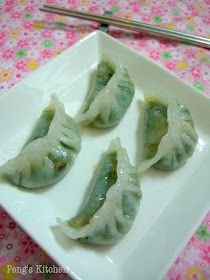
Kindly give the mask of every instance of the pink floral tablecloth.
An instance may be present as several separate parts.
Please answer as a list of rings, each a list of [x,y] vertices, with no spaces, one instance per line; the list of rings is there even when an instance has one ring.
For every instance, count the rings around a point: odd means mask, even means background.
[[[210,0],[141,0],[137,1],[103,0],[99,1],[93,0],[45,0],[0,0],[0,94],[6,94],[6,90],[22,79],[26,75],[51,59],[92,31],[98,28],[98,24],[71,18],[43,13],[38,10],[44,3],[53,4],[96,13],[102,13],[106,10],[112,11],[114,16],[158,25],[191,33],[210,38]],[[110,35],[120,40],[168,69],[187,81],[204,94],[210,95],[210,52],[203,48],[172,42],[165,39],[158,39],[138,33],[122,30],[112,27],[110,31]],[[48,279],[69,279],[68,275],[47,273],[42,274],[18,273],[15,268],[27,266],[28,270],[36,264],[41,264],[53,267],[54,263],[40,247],[16,223],[4,210],[0,207],[0,279],[31,279],[35,280]],[[204,219],[201,224],[180,255],[171,267],[163,280],[205,280],[210,279],[210,211]],[[15,269],[8,273],[8,265]]]

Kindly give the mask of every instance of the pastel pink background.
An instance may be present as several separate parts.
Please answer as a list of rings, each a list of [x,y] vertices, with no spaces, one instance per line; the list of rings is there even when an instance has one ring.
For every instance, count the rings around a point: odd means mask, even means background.
[[[210,38],[210,0],[201,1],[197,0],[147,0],[131,1],[103,0],[99,1],[89,0],[45,0],[9,0],[0,2],[0,94],[7,94],[6,90],[22,79],[26,75],[33,71],[94,30],[98,28],[98,24],[71,18],[42,13],[38,10],[44,3],[57,5],[97,13],[102,13],[106,10],[112,11],[114,16],[128,19],[141,21]],[[122,41],[166,68],[191,84],[203,94],[210,95],[210,52],[206,49],[152,37],[111,27],[110,35]],[[69,279],[68,275],[50,274],[29,274],[25,275],[12,273],[7,273],[7,265],[10,264],[15,267],[28,265],[29,267],[38,264],[44,264],[53,265],[54,263],[40,247],[11,218],[4,210],[0,207],[0,279],[10,280],[31,279],[35,280],[50,279]],[[168,272],[163,280],[203,280],[210,279],[210,211],[195,233]]]

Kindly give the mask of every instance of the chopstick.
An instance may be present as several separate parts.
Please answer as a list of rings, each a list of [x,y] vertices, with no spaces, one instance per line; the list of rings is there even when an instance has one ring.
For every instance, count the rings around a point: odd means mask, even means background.
[[[183,32],[173,30],[140,22],[127,20],[120,18],[115,18],[110,16],[91,13],[76,10],[68,9],[63,8],[50,5],[44,5],[40,10],[40,11],[58,14],[61,15],[74,17],[92,21],[96,21],[105,24],[112,25],[118,27],[129,29],[136,31],[144,32],[150,35],[159,36],[181,42],[188,43],[198,46],[206,48],[210,48],[210,39],[203,37],[193,35]]]

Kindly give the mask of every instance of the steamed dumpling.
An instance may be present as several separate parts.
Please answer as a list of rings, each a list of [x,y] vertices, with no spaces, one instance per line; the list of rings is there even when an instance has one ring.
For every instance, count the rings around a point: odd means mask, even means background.
[[[140,166],[140,172],[142,172],[151,166],[153,166],[158,169],[174,169],[180,166],[190,157],[191,157],[194,151],[198,140],[198,136],[195,130],[191,115],[188,109],[183,105],[179,104],[177,100],[171,98],[169,105],[154,97],[150,97],[146,99],[146,107],[144,123],[144,137],[143,142],[144,146],[143,151],[143,160]]]
[[[82,113],[77,116],[76,120],[85,126],[89,126],[102,128],[111,127],[117,125],[121,120],[125,114],[127,109],[130,105],[133,99],[134,94],[135,90],[134,85],[126,69],[120,65],[114,66],[106,61],[102,61],[97,68],[96,77],[94,85],[92,89],[89,93],[86,101],[82,110]]]
[[[17,185],[29,188],[36,188],[45,186],[59,181],[67,172],[73,163],[75,156],[79,153],[81,144],[81,139],[77,128],[73,119],[66,114],[63,105],[56,96],[52,96],[50,105],[46,108],[43,111],[33,130],[31,135],[21,151],[16,157],[10,160],[0,167],[0,170],[7,179],[8,179],[13,183]]]
[[[67,221],[63,221],[57,217],[57,221],[66,235],[73,239],[79,239],[81,242],[95,244],[112,244],[118,242],[129,231],[133,224],[138,210],[141,198],[141,191],[138,176],[134,167],[130,164],[126,150],[121,145],[119,139],[116,139],[112,141],[108,151],[104,155],[97,168],[91,184],[91,191],[87,200],[80,212],[73,218]]]

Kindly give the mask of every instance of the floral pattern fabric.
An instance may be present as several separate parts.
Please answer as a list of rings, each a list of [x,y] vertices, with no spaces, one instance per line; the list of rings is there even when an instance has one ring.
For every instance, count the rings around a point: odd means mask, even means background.
[[[205,37],[210,38],[210,0],[100,0],[22,0],[0,0],[0,94],[6,94],[6,91],[25,76],[33,71],[100,26],[97,23],[40,12],[39,8],[44,4],[49,4],[101,14],[105,11],[111,11],[115,17],[121,17],[126,19],[140,21]],[[210,96],[210,52],[206,49],[161,38],[157,38],[143,34],[113,27],[109,27],[110,35],[123,42],[147,57],[167,68],[205,94]],[[35,264],[47,264],[52,267],[54,263],[47,255],[8,215],[4,210],[0,207],[0,279],[34,279],[69,279],[68,275],[47,273],[38,275],[28,272]],[[206,217],[166,275],[164,280],[206,280],[210,279],[210,212]],[[26,267],[28,273],[26,275],[14,272],[18,266]],[[6,273],[8,263],[14,270],[10,274]]]

